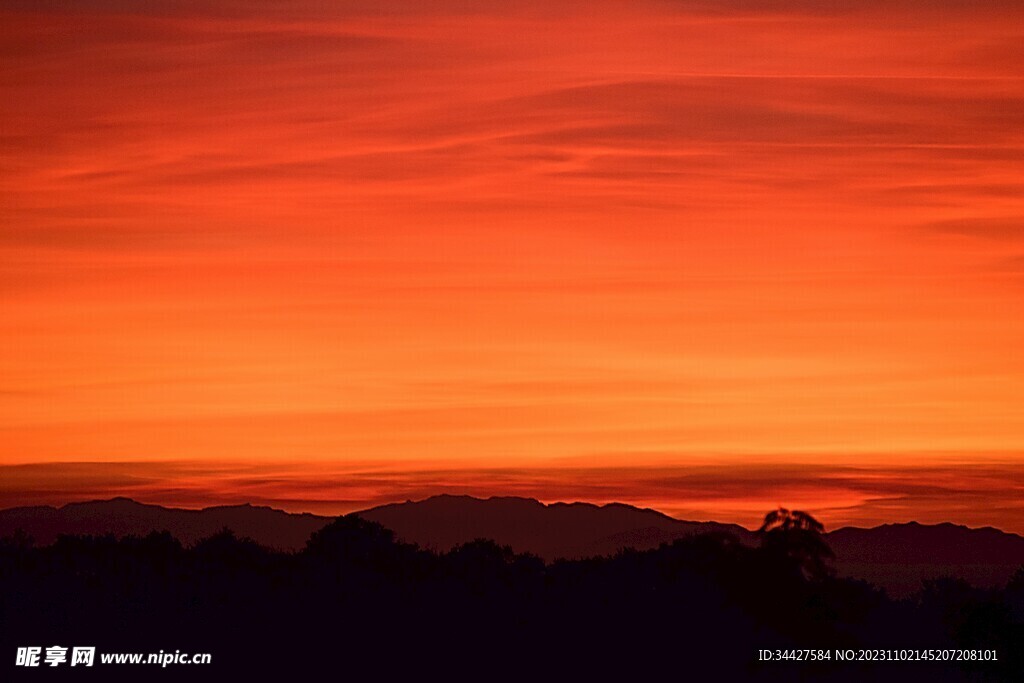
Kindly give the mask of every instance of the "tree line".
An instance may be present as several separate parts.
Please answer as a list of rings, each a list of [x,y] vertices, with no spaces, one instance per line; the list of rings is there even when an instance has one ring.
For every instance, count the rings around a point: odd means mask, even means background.
[[[911,599],[895,600],[866,582],[834,576],[820,524],[804,513],[780,509],[767,515],[758,546],[747,546],[728,534],[705,534],[683,538],[649,551],[624,550],[614,556],[549,562],[482,538],[439,554],[397,540],[390,530],[355,516],[342,516],[312,535],[303,551],[292,553],[273,551],[225,530],[186,548],[166,531],[142,537],[62,536],[49,546],[36,546],[23,533],[0,540],[0,655],[14,661],[14,646],[59,644],[120,650],[213,652],[214,664],[201,675],[251,674],[258,680],[302,673],[372,675],[386,680],[423,674],[448,678],[591,676],[643,678],[700,674],[723,680],[1024,680],[1024,569],[1000,590],[981,590],[955,578],[927,581]],[[766,648],[984,648],[998,651],[999,662],[862,664],[757,662],[757,651]]]

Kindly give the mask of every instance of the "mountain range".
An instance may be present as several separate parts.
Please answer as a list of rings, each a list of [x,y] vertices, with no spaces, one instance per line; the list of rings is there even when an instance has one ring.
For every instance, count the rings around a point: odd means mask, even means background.
[[[707,532],[729,532],[745,544],[757,543],[756,534],[738,525],[678,520],[656,511],[622,504],[557,503],[545,504],[529,498],[501,497],[482,499],[466,496],[441,495],[419,501],[382,505],[355,514],[393,530],[398,538],[441,553],[476,538],[487,538],[548,560],[612,554],[623,548],[650,549],[680,537]],[[865,579],[899,598],[920,588],[922,580],[944,576],[960,577],[981,588],[1002,585],[1024,564],[1024,537],[988,527],[974,529],[952,524],[924,525],[912,522],[864,529],[845,527],[824,535],[835,556],[838,575]],[[126,536],[167,530],[184,544],[192,544],[225,528],[273,549],[292,551],[301,549],[310,535],[330,522],[333,517],[294,513],[253,505],[221,506],[190,510],[143,504],[123,497],[109,500],[73,503],[58,508],[47,506],[0,509],[0,537],[10,536],[21,528],[39,544],[51,544],[60,534]]]

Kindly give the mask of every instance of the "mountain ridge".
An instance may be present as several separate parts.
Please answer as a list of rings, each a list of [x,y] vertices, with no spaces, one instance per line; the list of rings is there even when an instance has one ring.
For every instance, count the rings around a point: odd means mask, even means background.
[[[127,502],[136,507],[188,513],[198,513],[222,510],[254,510],[269,511],[295,518],[308,518],[320,520],[332,520],[341,515],[325,515],[309,512],[293,512],[267,505],[258,505],[251,503],[224,504],[194,508],[170,506],[157,503],[145,503],[126,496],[116,496],[109,498],[97,498],[70,502],[59,505],[31,505],[0,508],[0,519],[11,513],[18,514],[30,511],[58,512],[67,508],[75,508],[94,505]],[[484,502],[509,500],[529,502],[544,508],[579,507],[602,510],[611,509],[625,509],[653,514],[670,521],[697,524],[714,524],[737,528],[754,534],[753,530],[736,523],[717,522],[713,520],[683,520],[654,509],[618,502],[599,504],[583,501],[560,501],[546,503],[534,498],[522,496],[499,496],[479,497],[466,494],[445,494],[435,494],[423,499],[388,503],[349,513],[359,515],[385,508],[398,507],[439,499],[452,499]],[[842,532],[872,532],[892,528],[959,529],[974,532],[992,532],[1002,535],[1024,539],[1024,535],[989,525],[977,527],[946,521],[932,524],[912,520],[904,522],[889,522],[867,527],[847,525],[826,532],[826,537]]]
[[[729,533],[748,545],[757,543],[756,533],[740,525],[676,519],[659,511],[620,503],[556,502],[547,504],[532,498],[513,496],[479,497],[443,494],[419,500],[381,505],[354,514],[393,530],[397,538],[439,552],[482,537],[550,561],[613,554],[628,547],[643,551],[697,533]],[[1024,562],[1024,536],[987,526],[976,528],[950,522],[928,525],[914,521],[867,527],[844,526],[823,535],[835,554],[838,574],[863,579],[887,589],[895,596],[910,595],[926,579],[947,576],[961,577],[982,588],[1003,585]],[[0,538],[10,536],[20,527],[43,546],[53,542],[59,534],[136,536],[167,529],[186,546],[228,528],[237,535],[250,538],[270,548],[287,551],[301,551],[312,533],[329,524],[335,517],[284,511],[268,506],[247,503],[188,509],[143,503],[122,496],[106,499],[73,502],[60,506],[25,506],[0,510]]]

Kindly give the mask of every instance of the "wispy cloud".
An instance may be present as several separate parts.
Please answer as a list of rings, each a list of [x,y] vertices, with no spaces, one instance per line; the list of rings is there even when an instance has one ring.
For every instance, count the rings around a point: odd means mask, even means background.
[[[989,218],[968,218],[938,221],[926,224],[926,228],[935,232],[991,240],[1024,241],[1024,216],[998,216]],[[1018,191],[1020,186],[1014,186]]]

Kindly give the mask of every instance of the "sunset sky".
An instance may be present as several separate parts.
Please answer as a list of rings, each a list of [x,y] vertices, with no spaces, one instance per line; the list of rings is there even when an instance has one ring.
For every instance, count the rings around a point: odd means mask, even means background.
[[[0,10],[0,507],[126,495],[148,502],[187,506],[250,502],[332,514],[442,492],[634,503],[681,516],[752,524],[777,504],[806,508],[829,525],[944,520],[1024,532],[1024,13],[1018,0],[868,0],[396,1],[7,1]]]

